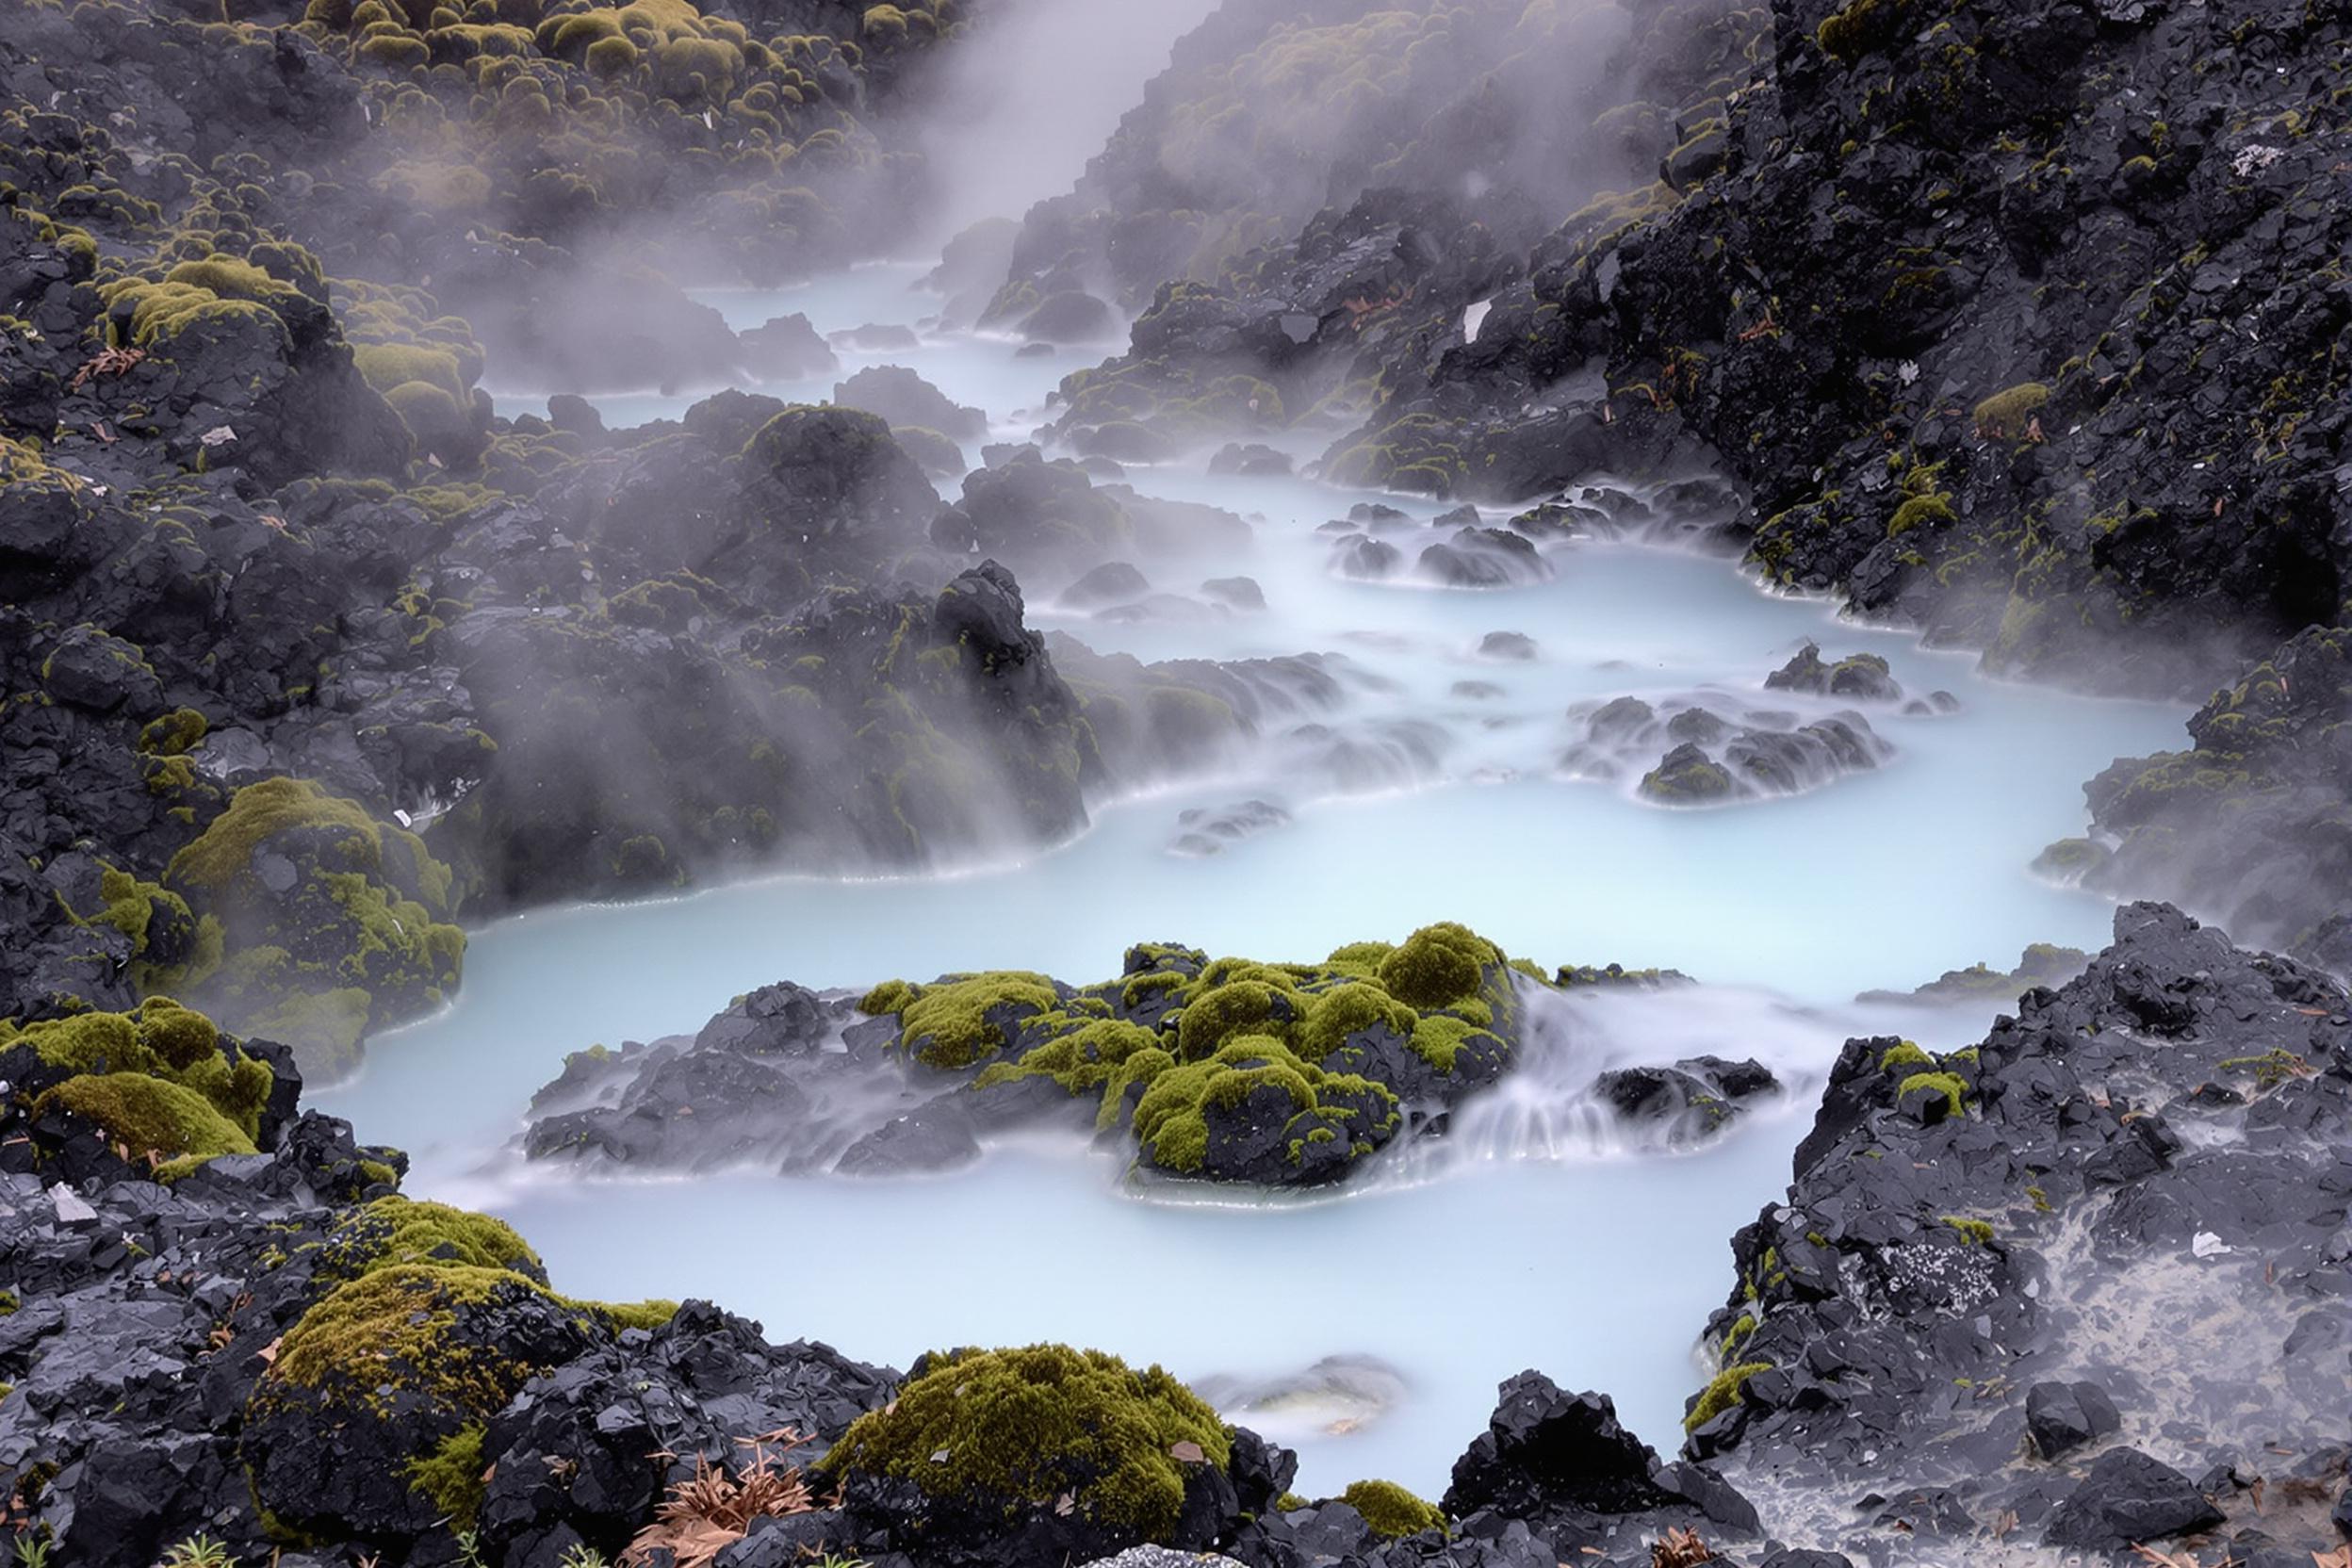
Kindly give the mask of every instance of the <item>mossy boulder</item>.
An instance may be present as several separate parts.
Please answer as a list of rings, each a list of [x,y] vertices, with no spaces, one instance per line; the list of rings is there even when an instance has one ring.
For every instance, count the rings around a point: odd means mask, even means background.
[[[452,1468],[445,1462],[533,1377],[580,1356],[609,1337],[609,1326],[595,1314],[564,1302],[512,1269],[467,1265],[399,1264],[373,1269],[326,1294],[287,1333],[247,1403],[240,1446],[255,1503],[285,1528],[328,1540],[428,1534],[446,1515]]]
[[[288,1063],[223,1035],[209,1019],[166,997],[154,997],[129,1012],[89,1012],[22,1026],[0,1021],[0,1073],[29,1100],[34,1119],[63,1131],[93,1127],[118,1157],[141,1173],[179,1174],[218,1154],[248,1154],[274,1144],[293,1109],[301,1081]]]
[[[818,1474],[840,1487],[849,1519],[923,1560],[947,1563],[1085,1560],[1145,1542],[1205,1549],[1234,1523],[1240,1498],[1230,1474],[1234,1436],[1207,1404],[1156,1365],[1140,1372],[1104,1353],[1040,1344],[1018,1349],[960,1351],[923,1359],[890,1406],[860,1418],[817,1465]]]
[[[453,922],[452,876],[414,834],[377,820],[367,808],[300,779],[278,777],[245,786],[199,837],[173,857],[164,883],[220,933],[219,960],[186,977],[186,985],[234,1028],[286,1040],[309,1065],[331,1073],[350,1069],[363,1033],[437,1006],[460,976],[465,938]]]

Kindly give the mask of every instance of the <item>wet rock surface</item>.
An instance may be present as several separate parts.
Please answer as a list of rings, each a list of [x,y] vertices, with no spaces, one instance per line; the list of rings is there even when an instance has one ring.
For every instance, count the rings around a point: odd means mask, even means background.
[[[2337,980],[2293,960],[2246,951],[2167,906],[2139,904],[2117,913],[2115,943],[2064,987],[2031,988],[1976,1048],[1939,1056],[1895,1038],[1849,1041],[1796,1162],[1796,1184],[1734,1242],[1741,1282],[1709,1325],[1725,1374],[1694,1409],[1688,1451],[1719,1457],[1777,1531],[1813,1521],[1819,1542],[1861,1558],[1898,1539],[1968,1540],[2012,1528],[2063,1547],[2118,1552],[2141,1542],[2214,1535],[2248,1554],[2298,1533],[2325,1548],[2313,1500],[2343,1488],[2342,1351],[2310,1325],[2341,1316],[2352,1096],[2352,1002]],[[1865,1470],[1887,1503],[1872,1520],[1824,1511],[1812,1489]],[[2260,1477],[2271,1492],[2307,1498],[2304,1513],[2257,1514],[2249,1489]]]

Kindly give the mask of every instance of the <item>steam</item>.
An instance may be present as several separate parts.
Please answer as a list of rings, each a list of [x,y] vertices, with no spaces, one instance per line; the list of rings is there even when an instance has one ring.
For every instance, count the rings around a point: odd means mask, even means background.
[[[932,174],[934,205],[929,238],[934,245],[987,218],[1018,218],[1035,203],[1069,189],[1126,113],[1142,99],[1145,83],[1168,66],[1174,42],[1216,9],[1219,0],[1156,0],[1151,5],[1105,5],[1097,0],[1008,0],[956,41],[943,74],[932,86],[935,108],[921,139]]]

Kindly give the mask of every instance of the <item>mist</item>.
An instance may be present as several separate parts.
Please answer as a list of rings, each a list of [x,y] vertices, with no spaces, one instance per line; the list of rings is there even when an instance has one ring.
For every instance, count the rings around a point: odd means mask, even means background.
[[[1103,4],[1094,0],[1006,0],[976,23],[939,74],[921,140],[929,166],[936,204],[921,233],[935,244],[987,218],[1018,218],[1035,203],[1069,190],[1122,119],[1141,99],[1145,84],[1168,66],[1174,43],[1218,8],[1218,0],[1160,0],[1139,5]]]

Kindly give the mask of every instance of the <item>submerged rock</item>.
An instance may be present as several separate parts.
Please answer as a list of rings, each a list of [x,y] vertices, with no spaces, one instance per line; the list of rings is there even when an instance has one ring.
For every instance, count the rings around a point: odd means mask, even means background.
[[[1819,645],[1808,642],[1799,653],[1765,678],[1768,690],[1785,690],[1866,701],[1891,702],[1901,700],[1903,690],[1891,675],[1886,660],[1875,654],[1854,654],[1832,662],[1822,660]]]

